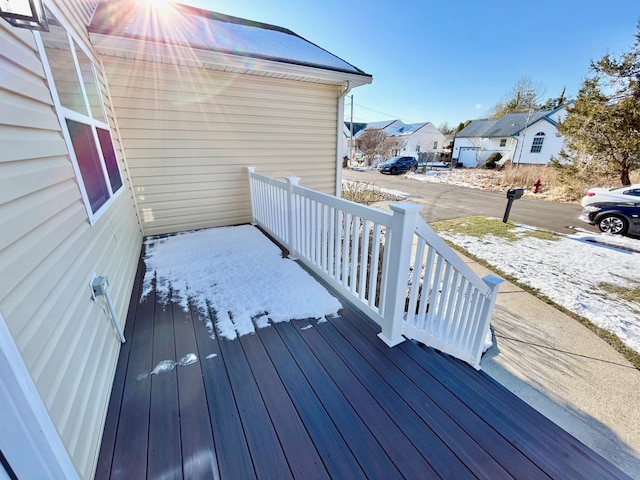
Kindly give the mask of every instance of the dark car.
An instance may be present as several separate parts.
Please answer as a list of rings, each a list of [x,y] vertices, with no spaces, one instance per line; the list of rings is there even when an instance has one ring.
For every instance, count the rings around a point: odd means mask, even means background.
[[[378,169],[381,173],[385,173],[396,174],[403,173],[409,171],[415,170],[417,166],[417,161],[414,157],[408,156],[399,156],[397,157],[393,157],[382,163],[378,165]]]
[[[595,203],[585,206],[580,217],[581,220],[596,226],[603,232],[614,234],[625,234],[640,235],[640,203],[619,203],[604,202],[600,203]]]

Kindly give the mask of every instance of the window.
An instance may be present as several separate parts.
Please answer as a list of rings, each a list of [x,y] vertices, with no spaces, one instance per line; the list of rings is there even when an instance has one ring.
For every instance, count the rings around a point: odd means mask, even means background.
[[[438,146],[438,142],[436,141],[434,141],[433,145],[433,149],[436,150],[437,150]]]
[[[499,146],[501,147],[505,147],[506,145],[507,139],[501,139],[500,142]]]
[[[108,124],[93,61],[51,12],[46,10],[50,31],[40,33],[40,52],[50,85],[53,99],[67,142],[90,221],[92,224],[108,206],[111,199],[124,187]]]
[[[540,153],[541,151],[544,140],[545,134],[544,132],[538,132],[535,136],[533,140],[532,145],[530,152],[531,153]]]

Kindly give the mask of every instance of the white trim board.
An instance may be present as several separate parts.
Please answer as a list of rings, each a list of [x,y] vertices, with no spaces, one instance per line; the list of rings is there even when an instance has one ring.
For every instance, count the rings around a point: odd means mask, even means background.
[[[18,478],[50,478],[79,479],[77,472],[41,398],[1,314],[0,315],[0,406],[0,426],[0,448],[8,463]]]

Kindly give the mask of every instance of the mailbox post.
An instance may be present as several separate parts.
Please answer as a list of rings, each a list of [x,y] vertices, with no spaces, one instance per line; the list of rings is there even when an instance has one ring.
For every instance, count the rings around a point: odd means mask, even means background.
[[[519,199],[523,196],[524,190],[523,188],[510,188],[507,192],[506,196],[508,200],[507,204],[503,218],[503,223],[507,223],[509,215],[511,210],[512,204],[515,199]]]

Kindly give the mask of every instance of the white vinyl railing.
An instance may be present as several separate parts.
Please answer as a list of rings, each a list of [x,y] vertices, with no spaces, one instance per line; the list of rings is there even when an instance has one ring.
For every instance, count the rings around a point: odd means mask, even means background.
[[[500,279],[490,276],[480,279],[462,260],[418,215],[420,207],[405,203],[391,205],[392,214],[299,186],[297,177],[289,177],[284,181],[257,174],[254,167],[248,167],[253,224],[259,225],[289,250],[290,257],[297,259],[342,293],[381,326],[380,338],[391,347],[410,337],[460,358],[478,368]]]

